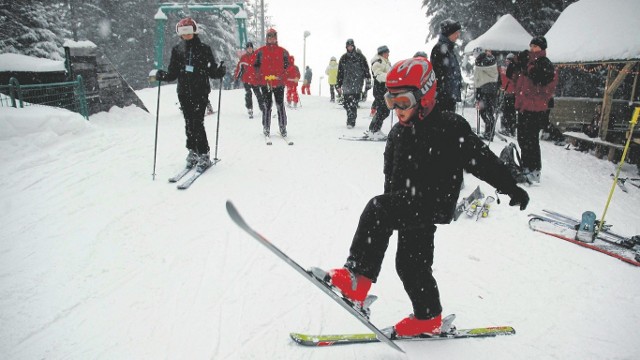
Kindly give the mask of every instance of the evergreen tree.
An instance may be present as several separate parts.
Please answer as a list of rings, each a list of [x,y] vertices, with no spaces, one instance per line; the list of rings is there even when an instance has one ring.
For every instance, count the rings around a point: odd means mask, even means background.
[[[439,30],[439,25],[441,21],[449,18],[460,22],[463,27],[462,39],[465,43],[483,34],[503,15],[510,14],[532,35],[543,35],[548,31],[564,9],[578,0],[547,0],[525,1],[503,0],[423,0],[423,6],[426,10],[426,16],[430,18],[429,23],[430,36],[427,40],[438,36]]]

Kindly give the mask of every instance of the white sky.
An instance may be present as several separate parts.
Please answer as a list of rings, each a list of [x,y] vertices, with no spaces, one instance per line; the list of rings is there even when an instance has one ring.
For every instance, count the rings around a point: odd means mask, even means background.
[[[327,92],[325,70],[331,56],[338,58],[345,53],[345,43],[348,38],[353,38],[356,46],[361,49],[368,61],[374,56],[378,47],[386,44],[390,50],[390,59],[392,63],[410,57],[418,50],[431,52],[425,43],[428,33],[428,26],[425,11],[421,7],[421,2],[416,0],[351,0],[347,1],[331,0],[318,1],[304,0],[295,1],[287,0],[266,0],[268,7],[267,15],[271,16],[274,27],[278,32],[279,44],[288,50],[296,58],[296,62],[302,72],[304,43],[303,36],[305,29],[311,33],[306,42],[306,63],[313,70],[312,93],[317,94],[319,77],[323,75],[323,92]]]

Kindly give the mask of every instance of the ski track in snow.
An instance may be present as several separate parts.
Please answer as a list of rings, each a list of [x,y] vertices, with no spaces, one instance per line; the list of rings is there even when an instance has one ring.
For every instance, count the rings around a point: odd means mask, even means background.
[[[1,140],[0,241],[0,353],[11,359],[53,358],[138,359],[177,358],[204,359],[406,359],[445,358],[449,359],[634,358],[640,350],[640,342],[629,340],[640,322],[640,269],[601,254],[527,229],[528,214],[550,209],[576,217],[588,209],[600,216],[610,190],[615,164],[542,141],[543,169],[542,184],[526,187],[532,201],[525,212],[508,206],[509,196],[500,195],[501,204],[493,203],[489,217],[477,221],[464,215],[451,225],[438,225],[434,268],[445,313],[457,313],[457,327],[513,325],[517,335],[491,339],[399,344],[408,354],[401,355],[382,343],[317,349],[298,346],[288,338],[290,332],[321,333],[359,333],[367,329],[261,245],[239,230],[226,214],[224,202],[231,198],[249,224],[304,267],[334,268],[343,265],[361,212],[369,198],[383,191],[382,158],[384,143],[338,141],[339,135],[357,135],[367,129],[370,101],[359,108],[356,129],[346,130],[346,113],[323,97],[304,96],[304,108],[289,112],[288,131],[295,146],[274,139],[272,147],[263,145],[259,112],[253,120],[246,117],[242,90],[223,91],[218,156],[221,160],[186,191],[179,191],[166,180],[184,165],[184,122],[176,105],[175,84],[162,87],[156,177],[152,182],[156,100],[157,88],[138,91],[152,114],[130,107],[92,116],[90,122],[75,122],[71,132],[42,132]],[[373,306],[372,322],[382,327],[392,325],[412,311],[394,268],[395,234],[391,239],[380,277],[370,293],[380,296]],[[640,234],[637,218],[640,190],[631,186],[627,195],[616,189],[606,217],[618,234]],[[465,176],[464,197],[479,184],[485,195],[495,195],[492,188],[471,176]],[[216,116],[205,119],[213,158],[215,154]],[[636,177],[634,166],[624,165],[622,176]],[[466,109],[465,114],[475,129],[475,109]],[[506,143],[499,141],[489,145],[498,154]],[[272,129],[277,129],[277,119],[272,119]],[[382,127],[388,133],[388,119]]]

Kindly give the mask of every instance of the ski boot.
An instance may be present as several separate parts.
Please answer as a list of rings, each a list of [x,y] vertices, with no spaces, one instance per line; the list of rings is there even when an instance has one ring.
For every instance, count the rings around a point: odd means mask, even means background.
[[[378,298],[374,295],[368,295],[372,282],[370,279],[362,275],[356,274],[345,268],[334,269],[327,272],[317,268],[313,268],[312,273],[317,277],[338,290],[346,301],[355,309],[368,318],[370,315],[370,305]]]
[[[196,167],[196,171],[199,172],[203,172],[209,167],[213,164],[212,163],[210,159],[209,153],[205,153],[207,154],[202,154],[198,156],[198,159]]]
[[[440,314],[432,318],[423,320],[415,318],[413,313],[396,324],[394,328],[396,336],[401,337],[417,337],[423,335],[429,336],[433,335],[440,334],[442,323],[442,318]]]
[[[481,200],[477,199],[471,203],[469,207],[466,211],[466,213],[469,217],[473,217],[477,210],[482,207],[482,203]]]
[[[198,156],[193,150],[189,150],[188,157],[187,155],[186,162],[187,162],[186,167],[187,168],[191,169],[192,168],[198,163]]]

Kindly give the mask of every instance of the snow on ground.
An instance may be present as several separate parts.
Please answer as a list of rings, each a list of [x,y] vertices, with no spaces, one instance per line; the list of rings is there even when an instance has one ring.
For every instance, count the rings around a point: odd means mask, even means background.
[[[302,96],[302,109],[288,112],[292,147],[276,138],[269,148],[262,141],[260,119],[246,118],[242,90],[223,91],[220,118],[218,157],[223,160],[184,192],[165,181],[184,165],[184,121],[178,109],[174,85],[162,86],[156,179],[152,180],[157,88],[138,91],[152,115],[133,107],[97,114],[87,123],[78,115],[51,108],[0,109],[0,210],[0,352],[7,359],[433,359],[633,359],[640,351],[637,335],[640,318],[640,269],[607,256],[527,229],[527,214],[547,208],[577,216],[586,209],[601,214],[610,191],[615,164],[543,141],[543,183],[527,188],[532,200],[526,212],[508,206],[508,196],[492,207],[490,217],[477,221],[465,218],[437,230],[435,269],[445,313],[457,313],[457,326],[514,325],[516,336],[477,340],[402,343],[406,356],[381,343],[317,349],[298,346],[288,338],[289,332],[332,333],[367,331],[361,324],[231,222],[225,210],[225,201],[231,198],[248,222],[304,266],[339,267],[344,261],[361,211],[369,198],[383,191],[382,143],[338,141],[340,134],[359,134],[367,128],[368,103],[360,111],[356,129],[346,130],[346,114],[325,97]],[[394,235],[379,280],[371,290],[381,298],[373,307],[372,321],[382,327],[392,325],[412,310],[393,267]],[[615,192],[606,218],[617,232],[628,235],[640,233],[638,218],[640,189],[631,186],[629,193]],[[467,175],[463,196],[479,185],[487,194],[494,189]],[[215,153],[216,115],[205,119],[212,148]],[[635,177],[635,167],[624,165],[623,176]],[[493,143],[491,147],[497,154],[505,143]],[[475,125],[475,111],[469,109],[466,115]],[[210,96],[216,107],[216,91]]]

